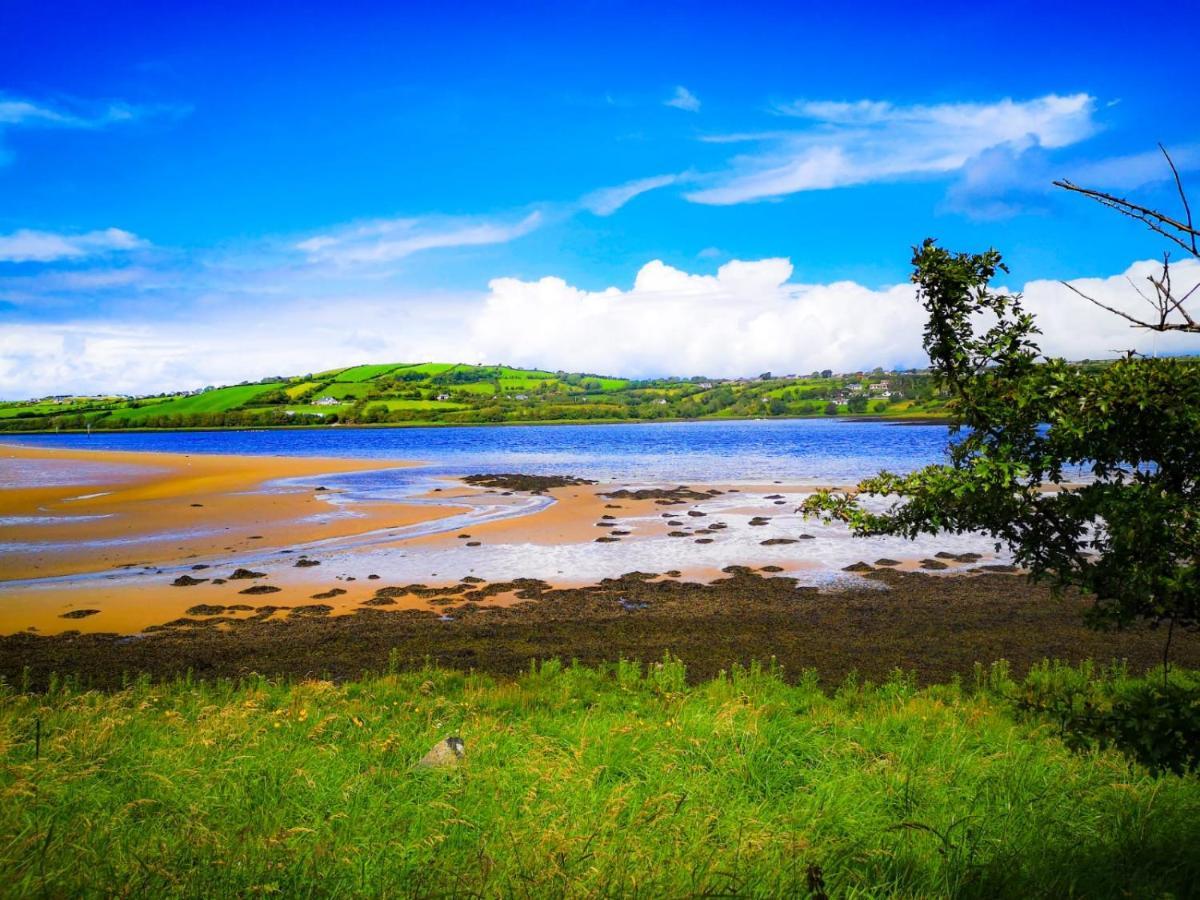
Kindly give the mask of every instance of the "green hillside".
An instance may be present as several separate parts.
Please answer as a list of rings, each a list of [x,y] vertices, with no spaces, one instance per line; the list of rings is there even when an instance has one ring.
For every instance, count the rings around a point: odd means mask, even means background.
[[[468,424],[815,416],[932,417],[946,412],[927,373],[858,372],[835,375],[829,372],[777,377],[767,373],[752,379],[666,379],[636,380],[597,374],[444,363],[387,363],[363,365],[185,393],[142,397],[50,397],[22,402],[0,403],[0,431],[205,427],[247,427],[349,424]]]

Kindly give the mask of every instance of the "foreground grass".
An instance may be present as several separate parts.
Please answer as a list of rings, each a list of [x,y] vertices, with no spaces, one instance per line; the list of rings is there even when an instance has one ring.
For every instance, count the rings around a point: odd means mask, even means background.
[[[1054,724],[1020,717],[987,678],[970,690],[951,685],[920,689],[901,676],[877,688],[848,683],[830,696],[811,677],[789,685],[777,673],[751,668],[688,687],[681,664],[564,667],[552,661],[514,681],[433,669],[336,685],[326,682],[135,683],[113,694],[57,688],[41,696],[8,690],[0,698],[0,884],[7,895],[464,894],[539,896],[566,894],[876,896],[1186,896],[1200,883],[1200,779],[1150,774],[1115,751],[1072,752],[1059,741]],[[454,769],[421,769],[414,764],[435,742],[452,733],[464,737],[468,757]]]

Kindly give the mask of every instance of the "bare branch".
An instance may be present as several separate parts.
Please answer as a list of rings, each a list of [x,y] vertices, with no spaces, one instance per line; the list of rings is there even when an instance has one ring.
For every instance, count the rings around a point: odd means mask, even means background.
[[[1056,186],[1086,196],[1105,206],[1144,223],[1152,230],[1175,243],[1190,254],[1197,255],[1193,245],[1200,234],[1191,225],[1185,224],[1161,213],[1107,193],[1078,186],[1066,180],[1052,182]],[[1172,233],[1168,228],[1177,230],[1180,234]]]
[[[1160,148],[1172,173],[1183,208],[1185,221],[1180,221],[1161,212],[1108,193],[1078,186],[1067,180],[1054,181],[1054,185],[1069,191],[1078,193],[1143,224],[1200,260],[1197,240],[1200,234],[1195,227],[1187,195],[1178,169],[1166,148],[1160,143]],[[1134,290],[1154,311],[1154,319],[1142,319],[1101,302],[1066,282],[1061,282],[1072,291],[1097,306],[1130,322],[1131,326],[1158,332],[1200,333],[1200,325],[1184,305],[1200,288],[1199,282],[1180,297],[1175,296],[1170,267],[1170,253],[1163,255],[1162,274],[1157,278],[1149,275],[1146,280],[1154,287],[1154,297],[1150,296],[1127,278]]]
[[[1109,312],[1119,316],[1132,323],[1131,327],[1138,327],[1153,330],[1165,330],[1158,326],[1138,319],[1120,310],[1102,303],[1083,292],[1070,283],[1062,280],[1060,283],[1087,301]]]
[[[1186,216],[1188,230],[1191,232],[1191,251],[1193,255],[1197,255],[1197,234],[1193,227],[1193,221],[1189,202],[1178,170],[1169,153],[1160,142],[1159,147],[1171,169]]]

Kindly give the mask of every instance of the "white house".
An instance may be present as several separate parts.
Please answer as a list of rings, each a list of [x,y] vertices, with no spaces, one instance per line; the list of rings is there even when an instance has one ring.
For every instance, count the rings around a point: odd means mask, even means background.
[[[321,406],[326,406],[339,405],[340,401],[334,397],[326,396],[314,401],[312,405]]]

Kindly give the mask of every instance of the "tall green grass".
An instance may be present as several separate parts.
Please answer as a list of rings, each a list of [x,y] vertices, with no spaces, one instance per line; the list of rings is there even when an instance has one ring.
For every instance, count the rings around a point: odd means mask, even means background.
[[[919,689],[901,675],[878,687],[848,683],[829,696],[808,675],[794,685],[757,666],[689,687],[681,664],[668,660],[647,670],[629,662],[593,669],[550,662],[511,682],[435,669],[352,682],[135,682],[116,693],[83,692],[60,686],[41,696],[6,690],[0,706],[0,882],[9,896],[132,895],[627,895],[848,896],[1186,896],[1200,884],[1200,784],[1195,777],[1151,775],[1115,751],[1071,751],[1059,740],[1057,724],[1013,712],[1002,671],[983,674],[977,685]],[[452,733],[464,737],[468,755],[456,769],[422,769],[413,765],[437,741]]]

